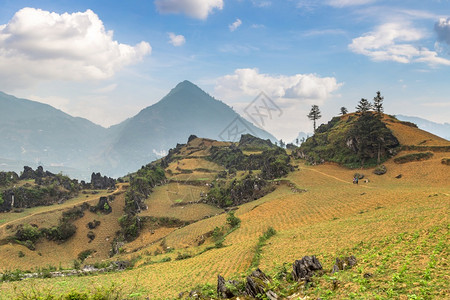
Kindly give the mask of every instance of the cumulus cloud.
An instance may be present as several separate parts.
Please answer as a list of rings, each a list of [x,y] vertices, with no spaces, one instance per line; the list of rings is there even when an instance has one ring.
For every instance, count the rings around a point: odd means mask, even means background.
[[[236,21],[229,25],[229,28],[231,32],[235,31],[238,27],[242,25],[242,21],[240,19],[236,19]]]
[[[300,100],[312,100],[322,102],[331,96],[331,93],[337,90],[342,84],[337,82],[334,77],[320,77],[315,74],[298,74],[291,76],[280,75],[274,76],[267,74],[261,74],[258,69],[244,68],[246,69],[236,69],[234,74],[224,76],[217,79],[215,90],[222,95],[226,94],[230,95],[238,93],[252,96],[256,96],[262,91],[266,92],[270,97]]]
[[[438,36],[438,40],[441,41],[442,41],[450,45],[450,18],[444,19],[446,18],[442,18],[436,23],[434,28]]]
[[[177,35],[171,32],[169,34],[168,32],[169,38],[169,43],[176,47],[178,47],[184,45],[186,41],[184,36],[182,35]]]
[[[215,9],[222,10],[223,8],[223,0],[156,0],[155,2],[157,9],[160,13],[169,14],[185,14],[193,18],[202,19],[206,19],[210,13],[212,13]]]
[[[424,47],[420,47],[416,45],[422,39],[426,37],[422,31],[415,28],[409,23],[386,23],[376,28],[374,31],[367,33],[360,37],[353,39],[348,48],[355,53],[366,55],[375,61],[393,61],[401,63],[405,63],[422,62],[431,65],[450,65],[450,60],[438,56],[437,52]]]
[[[140,61],[146,55],[151,53],[150,43],[142,42],[134,46],[123,44],[113,40],[113,31],[106,31],[102,22],[96,14],[90,10],[83,12],[59,14],[32,8],[23,8],[17,12],[8,23],[0,26],[0,78],[8,84],[18,84],[34,80],[50,79],[75,80],[106,79],[112,76],[123,67]]]

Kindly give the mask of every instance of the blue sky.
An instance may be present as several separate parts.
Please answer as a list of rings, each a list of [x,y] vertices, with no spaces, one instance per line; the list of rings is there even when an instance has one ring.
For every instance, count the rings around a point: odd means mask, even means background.
[[[372,99],[379,89],[385,98],[386,113],[420,116],[437,122],[450,122],[450,0],[409,1],[355,0],[202,0],[90,1],[0,1],[0,90],[18,96],[50,104],[73,115],[85,117],[98,124],[109,126],[124,120],[157,101],[179,82],[188,79],[241,113],[261,91],[266,92],[284,113],[265,123],[264,128],[284,140],[293,140],[299,131],[312,132],[312,123],[305,117],[312,104],[318,104],[322,112],[321,122],[326,122],[345,105],[351,112],[362,97]]]

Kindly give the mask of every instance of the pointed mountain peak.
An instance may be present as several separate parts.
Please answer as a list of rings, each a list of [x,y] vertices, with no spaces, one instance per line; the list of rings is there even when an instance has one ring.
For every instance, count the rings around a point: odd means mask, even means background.
[[[166,103],[169,102],[174,102],[183,103],[197,101],[195,102],[202,101],[209,101],[213,99],[212,97],[196,85],[189,81],[185,80],[177,84],[161,101]]]
[[[205,93],[203,90],[193,83],[187,80],[186,80],[177,84],[175,88],[172,89],[170,93],[178,92],[182,92],[184,93],[194,91]]]

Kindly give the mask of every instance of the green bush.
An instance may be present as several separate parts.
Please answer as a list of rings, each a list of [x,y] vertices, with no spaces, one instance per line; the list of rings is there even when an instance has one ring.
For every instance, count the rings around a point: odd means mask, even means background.
[[[234,211],[230,211],[228,214],[227,220],[227,224],[228,224],[233,228],[235,228],[239,226],[241,222],[241,220],[237,217],[235,215]]]
[[[30,241],[33,243],[37,241],[41,236],[41,233],[38,228],[33,227],[28,224],[27,224],[21,228],[16,232],[15,237],[18,241],[23,241],[21,242]]]
[[[93,250],[89,249],[83,251],[78,254],[78,260],[79,258],[80,262],[84,262],[89,256],[90,255],[93,253]]]
[[[394,162],[398,164],[401,164],[414,161],[420,161],[429,159],[435,155],[431,152],[422,152],[418,153],[413,153],[401,156],[394,159]]]

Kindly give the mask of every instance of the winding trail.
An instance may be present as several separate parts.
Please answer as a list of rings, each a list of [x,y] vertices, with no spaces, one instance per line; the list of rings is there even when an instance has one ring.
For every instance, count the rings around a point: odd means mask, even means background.
[[[299,164],[299,169],[302,170],[312,171],[320,174],[327,177],[332,178],[341,182],[348,184],[354,184],[350,182],[329,174],[316,170],[312,168],[301,167]],[[360,186],[371,189],[371,188],[375,188],[365,185],[358,185]]]

